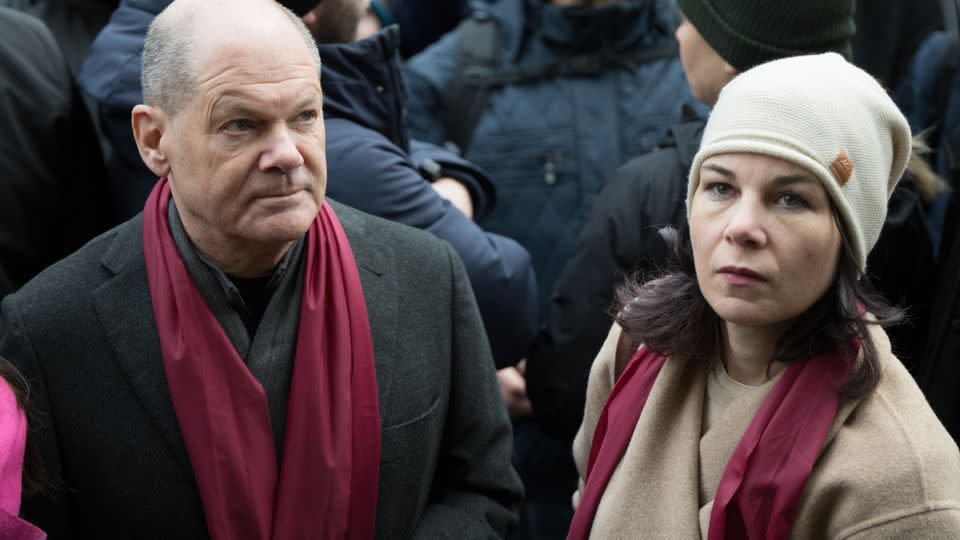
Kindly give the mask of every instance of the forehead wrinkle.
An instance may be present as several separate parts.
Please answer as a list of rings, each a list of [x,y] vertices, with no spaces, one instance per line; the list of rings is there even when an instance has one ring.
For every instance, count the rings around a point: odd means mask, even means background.
[[[213,118],[223,111],[228,111],[259,116],[268,111],[278,110],[283,111],[294,108],[298,109],[306,104],[315,103],[319,106],[321,97],[318,84],[308,83],[303,84],[296,88],[285,89],[281,87],[275,90],[270,87],[287,83],[292,79],[288,79],[283,81],[270,83],[257,83],[229,88],[212,99],[207,109],[207,118]]]
[[[265,82],[281,82],[286,80],[305,76],[308,70],[311,78],[316,77],[319,85],[319,75],[314,64],[309,57],[296,61],[280,61],[275,58],[263,58],[261,54],[253,54],[249,51],[237,50],[224,51],[225,48],[216,49],[205,56],[212,57],[209,62],[202,58],[194,64],[197,75],[196,80],[199,87],[208,84],[217,84],[217,80],[228,77],[236,77],[242,80],[255,80]]]
[[[298,108],[321,101],[319,93],[311,92],[312,88],[306,87],[298,90],[280,91],[271,91],[264,89],[257,89],[253,90],[240,88],[232,89],[223,93],[213,100],[211,108],[215,110],[226,109],[247,110],[255,112],[268,108],[274,108],[283,109],[287,104],[294,103],[293,108]],[[265,95],[267,100],[260,99]]]

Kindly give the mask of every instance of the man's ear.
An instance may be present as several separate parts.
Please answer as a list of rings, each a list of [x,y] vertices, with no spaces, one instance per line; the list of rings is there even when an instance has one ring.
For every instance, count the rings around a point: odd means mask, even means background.
[[[141,158],[150,170],[159,177],[167,176],[170,171],[170,165],[168,157],[161,146],[161,141],[166,131],[169,127],[169,120],[161,110],[147,105],[139,104],[134,107],[131,114],[131,120],[133,133]]]

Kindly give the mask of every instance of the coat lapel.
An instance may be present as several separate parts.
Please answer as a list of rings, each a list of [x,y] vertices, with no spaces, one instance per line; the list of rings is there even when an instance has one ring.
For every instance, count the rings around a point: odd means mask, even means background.
[[[171,452],[192,477],[192,470],[171,400],[149,291],[142,245],[142,224],[139,217],[119,234],[102,259],[102,265],[114,275],[93,292],[95,308],[108,339],[115,353],[114,358],[134,390],[144,409],[162,434]]]
[[[399,362],[395,359],[397,348],[399,317],[399,288],[396,271],[395,254],[392,247],[367,234],[364,215],[353,209],[328,199],[348,238],[359,272],[367,310],[373,344],[377,384],[381,412],[389,401],[392,385]]]
[[[142,245],[142,223],[138,217],[116,238],[100,262],[113,276],[93,292],[95,308],[118,363],[148,415],[162,434],[171,452],[192,477],[192,469],[170,396],[148,285]],[[363,216],[356,211],[330,201],[347,234],[358,268],[364,293],[373,342],[378,390],[381,405],[388,403],[397,364],[395,357],[399,317],[399,305],[397,275],[389,270],[395,267],[395,255],[392,248],[365,234]]]
[[[645,537],[654,538],[697,538],[699,534],[698,513],[698,476],[699,444],[705,380],[703,370],[691,363],[669,359],[665,364],[651,392],[626,451],[608,484],[595,516],[591,536],[597,538]],[[631,511],[624,514],[624,505],[628,505]]]

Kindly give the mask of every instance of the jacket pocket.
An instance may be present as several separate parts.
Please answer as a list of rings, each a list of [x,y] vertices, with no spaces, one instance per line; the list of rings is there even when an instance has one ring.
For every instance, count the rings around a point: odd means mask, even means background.
[[[491,134],[485,134],[475,139],[467,155],[468,159],[490,173],[494,183],[498,186],[508,186],[515,184],[552,186],[565,182],[575,181],[578,167],[578,157],[575,144],[575,130],[571,127],[520,129]]]
[[[381,436],[381,464],[394,462],[414,452],[423,452],[431,439],[429,435],[438,433],[437,427],[430,424],[435,423],[441,399],[436,395],[427,410],[413,417],[382,429]]]
[[[534,253],[535,263],[539,262],[539,251],[547,250],[553,230],[578,211],[581,189],[579,174],[579,155],[574,144],[575,130],[569,126],[553,129],[538,129],[518,130],[487,136],[476,143],[468,157],[490,174],[496,189],[496,205],[482,224],[485,228],[515,239]]]

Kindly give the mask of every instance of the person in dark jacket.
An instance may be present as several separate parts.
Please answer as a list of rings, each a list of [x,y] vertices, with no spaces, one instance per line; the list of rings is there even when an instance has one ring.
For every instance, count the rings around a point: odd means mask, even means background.
[[[0,0],[0,6],[7,6],[30,14],[42,20],[53,34],[74,75],[78,72],[92,42],[97,34],[106,24],[119,2],[118,0]]]
[[[494,22],[498,38],[491,44],[500,63],[494,76],[503,76],[504,82],[490,89],[485,102],[474,106],[480,113],[473,130],[448,88],[462,78],[461,50],[476,42],[462,25],[407,62],[410,126],[412,135],[437,144],[454,141],[467,158],[489,172],[497,187],[498,205],[481,224],[490,230],[518,240],[531,253],[539,284],[539,303],[542,312],[588,212],[608,176],[629,157],[647,151],[670,125],[680,120],[683,105],[696,106],[685,81],[672,36],[676,22],[674,2],[667,0],[499,0],[474,4],[474,20]],[[528,494],[517,535],[536,538],[564,536],[572,512],[566,494],[575,486],[576,476],[568,445],[545,436],[530,419],[516,418],[515,463],[524,480]],[[522,368],[501,371],[501,386],[515,415],[524,414],[525,389],[519,372]]]
[[[895,90],[908,70],[918,47],[930,33],[944,28],[944,17],[941,7],[942,0],[857,0],[855,16],[856,34],[853,40],[853,58],[855,63],[882,82],[888,91]]]
[[[700,143],[705,120],[688,109],[686,121],[673,127],[658,149],[628,162],[612,175],[596,203],[557,282],[547,316],[546,324],[528,357],[526,377],[528,391],[536,419],[554,436],[571,442],[582,419],[589,368],[610,327],[609,310],[613,300],[614,286],[633,271],[649,277],[663,269],[669,256],[657,230],[670,223],[680,228],[685,221],[686,183],[690,165]],[[706,105],[713,105],[725,83],[749,67],[793,53],[836,51],[850,58],[853,23],[853,0],[830,0],[776,7],[760,0],[747,3],[731,0],[711,3],[700,0],[679,0],[684,19],[676,33],[685,72],[694,95]],[[726,21],[718,19],[716,13],[727,13]]]
[[[513,365],[522,357],[536,334],[538,321],[536,283],[529,254],[515,241],[483,230],[435,190],[423,175],[432,174],[416,164],[431,161],[444,164],[432,172],[437,179],[461,178],[469,190],[476,217],[484,216],[495,201],[486,184],[475,180],[487,180],[477,168],[437,146],[409,139],[403,115],[405,94],[399,64],[397,26],[392,26],[365,40],[349,44],[323,44],[319,47],[323,65],[322,84],[325,92],[324,113],[328,129],[327,151],[330,180],[329,193],[332,198],[374,215],[425,230],[451,243],[466,265],[498,368]]]
[[[107,228],[105,217],[106,187],[103,160],[92,123],[64,59],[50,30],[35,17],[0,6],[0,150],[0,298],[14,291],[47,266],[70,253]]]
[[[930,320],[922,362],[918,370],[918,382],[930,404],[955,441],[960,441],[960,394],[957,390],[957,384],[960,379],[960,315],[960,249],[960,221],[955,218],[949,222],[953,230],[948,233],[949,243],[942,247],[936,287],[931,307]],[[960,211],[960,207],[955,200],[950,212]]]
[[[513,240],[483,231],[466,213],[483,217],[494,203],[493,188],[484,171],[452,153],[437,146],[410,139],[406,127],[404,86],[399,66],[397,28],[389,28],[370,38],[356,43],[327,43],[320,46],[323,63],[324,113],[327,123],[328,194],[335,200],[372,214],[425,230],[452,244],[467,268],[498,366],[512,365],[521,359],[537,331],[536,281],[529,254]],[[102,120],[115,149],[115,172],[129,175],[114,186],[115,191],[126,193],[125,212],[135,213],[142,205],[155,178],[143,165],[132,143],[128,117],[124,125],[117,119],[141,98],[139,79],[132,71],[139,68],[142,43],[149,23],[170,0],[124,0],[111,22],[97,40],[84,67],[81,82],[100,102]],[[326,16],[317,9],[308,24],[315,35],[337,40],[351,40],[358,17]],[[343,9],[363,7],[357,0],[338,0]],[[131,183],[129,174],[139,179]]]
[[[470,9],[468,0],[391,0],[380,4],[388,4],[384,9],[388,10],[390,18],[400,26],[401,40],[401,52],[406,57],[410,57],[418,53],[433,43],[448,32],[454,29],[461,20],[469,15]]]
[[[474,17],[492,19],[498,28],[499,73],[508,73],[515,69],[552,66],[559,75],[542,75],[494,87],[467,144],[459,144],[466,158],[488,171],[497,187],[498,205],[481,224],[494,231],[516,239],[532,254],[539,283],[541,308],[546,307],[553,286],[597,193],[611,172],[626,159],[649,149],[669,126],[680,120],[683,104],[693,105],[671,35],[676,22],[673,2],[661,0],[618,0],[598,2],[556,0],[499,0],[476,6]],[[453,103],[446,90],[456,75],[462,26],[406,62],[411,135],[439,145],[456,139],[452,126],[457,119],[445,117]],[[646,61],[633,59],[640,50],[652,54]],[[589,73],[564,74],[582,67]]]

